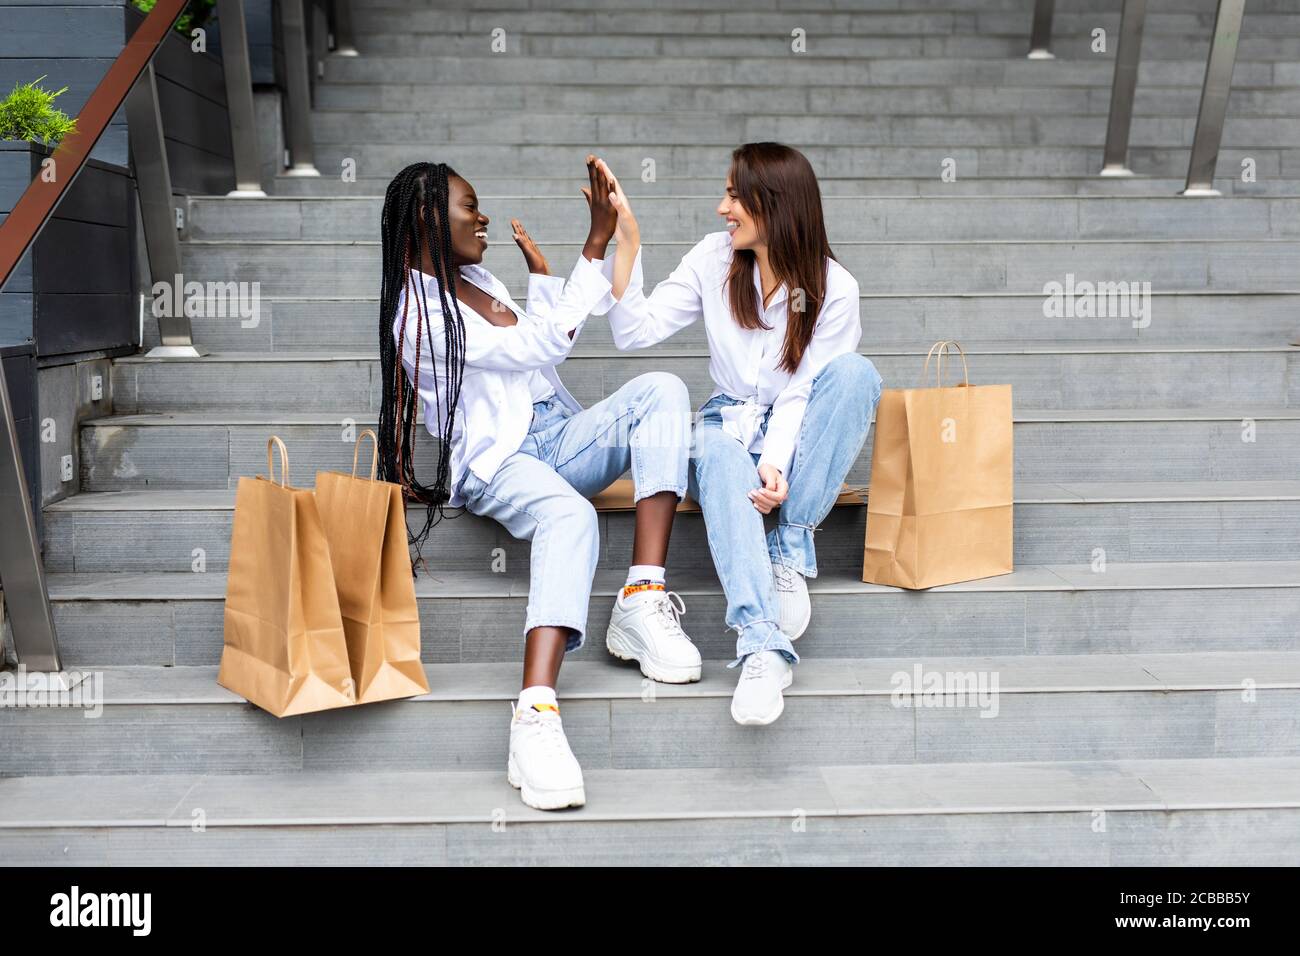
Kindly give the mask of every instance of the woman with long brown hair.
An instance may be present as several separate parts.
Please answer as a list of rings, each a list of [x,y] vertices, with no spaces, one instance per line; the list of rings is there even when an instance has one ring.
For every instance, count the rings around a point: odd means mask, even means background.
[[[779,717],[798,657],[792,645],[809,624],[811,609],[805,578],[817,576],[813,531],[829,512],[865,440],[883,382],[871,361],[856,352],[861,335],[858,282],[834,259],[824,225],[819,186],[809,161],[796,149],[777,143],[750,143],[735,149],[719,211],[727,229],[704,237],[648,296],[644,294],[638,231],[628,201],[611,173],[620,207],[620,241],[612,266],[612,293],[620,301],[607,313],[617,347],[627,350],[653,345],[702,317],[705,322],[714,392],[697,414],[688,488],[703,510],[712,557],[727,598],[726,624],[738,632],[736,666],[744,664],[730,710],[741,724],[767,724]],[[771,533],[765,533],[763,516],[776,510],[778,520]]]

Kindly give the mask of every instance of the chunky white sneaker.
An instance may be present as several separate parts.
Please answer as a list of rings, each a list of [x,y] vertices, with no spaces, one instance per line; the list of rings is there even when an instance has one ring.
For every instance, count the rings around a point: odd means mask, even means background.
[[[558,709],[547,703],[520,709],[513,704],[508,763],[508,782],[521,791],[521,798],[526,805],[543,810],[584,806],[585,798],[582,771],[567,742]]]
[[[652,679],[667,683],[686,683],[700,680],[702,663],[700,652],[680,626],[679,617],[685,612],[684,601],[673,591],[642,591],[628,598],[621,589],[615,603],[607,635],[607,650],[618,659],[638,661],[642,674]]]
[[[766,650],[749,654],[745,659],[731,705],[731,714],[736,722],[743,725],[764,725],[772,723],[782,714],[784,705],[782,690],[792,684],[792,666],[780,651]]]
[[[779,628],[792,641],[797,640],[807,628],[811,618],[811,605],[805,578],[799,572],[780,564],[773,562],[772,567],[779,607]]]

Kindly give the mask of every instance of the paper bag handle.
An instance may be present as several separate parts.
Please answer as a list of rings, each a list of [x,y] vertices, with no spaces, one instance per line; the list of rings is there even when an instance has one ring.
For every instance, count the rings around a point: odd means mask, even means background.
[[[287,485],[289,478],[289,464],[286,446],[278,436],[271,435],[267,443],[267,455],[268,477],[274,482],[273,448],[278,448],[281,460],[281,479],[278,483],[283,487]]]
[[[942,368],[943,357],[947,353],[949,345],[955,346],[959,352],[963,363],[964,377],[964,385],[969,386],[968,368],[964,351],[959,343],[954,340],[942,340],[932,345],[927,355],[923,375],[927,372],[931,357],[935,355],[936,349],[939,349],[937,364],[937,387],[943,387]]]
[[[372,459],[370,471],[370,480],[375,481],[378,462],[377,435],[372,429],[367,428],[361,432],[356,441],[354,449],[354,461],[352,471],[352,477],[356,479],[356,473],[358,465],[358,456],[361,443],[368,435],[372,441],[373,446],[372,453]]]

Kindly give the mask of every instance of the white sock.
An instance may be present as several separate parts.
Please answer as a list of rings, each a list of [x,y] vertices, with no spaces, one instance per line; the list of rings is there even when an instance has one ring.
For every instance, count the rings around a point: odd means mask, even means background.
[[[534,685],[520,691],[518,703],[518,709],[525,709],[537,704],[549,704],[559,709],[555,689],[544,685]]]
[[[626,585],[631,585],[641,581],[649,581],[660,584],[664,584],[666,580],[666,571],[664,567],[648,565],[632,565],[629,570]]]

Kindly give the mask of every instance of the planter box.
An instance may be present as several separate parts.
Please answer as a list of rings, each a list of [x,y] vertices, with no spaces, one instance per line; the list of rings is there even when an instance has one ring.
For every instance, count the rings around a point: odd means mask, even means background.
[[[37,358],[104,349],[119,349],[138,345],[138,322],[134,291],[134,184],[127,168],[89,160],[36,241],[0,294],[0,346],[34,343]],[[41,174],[41,161],[52,153],[45,146],[24,142],[0,141],[0,220],[6,216],[31,181]]]

